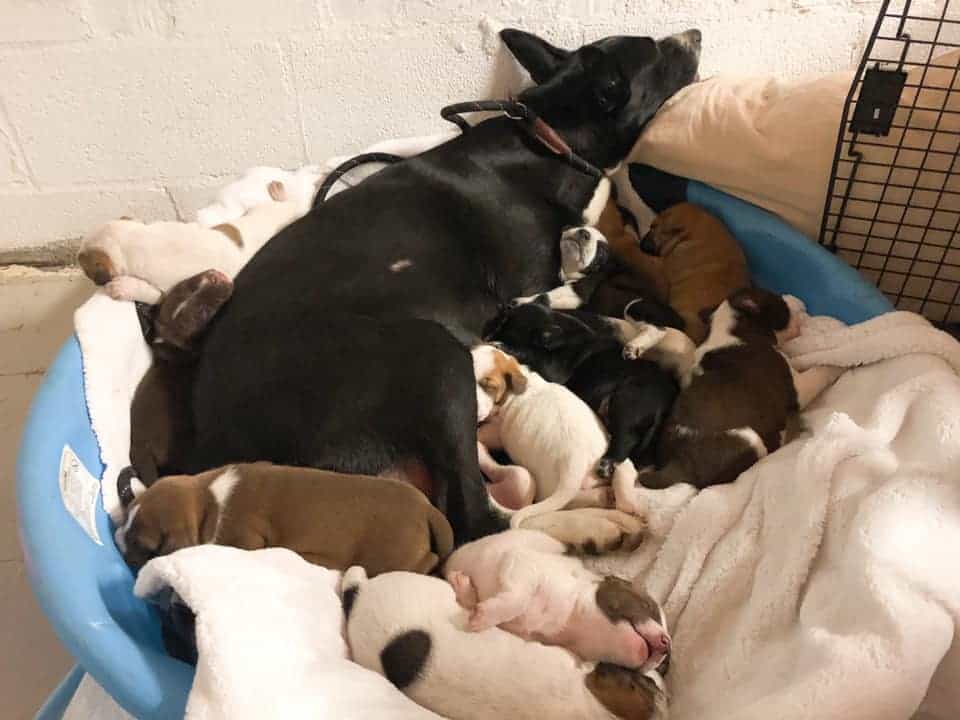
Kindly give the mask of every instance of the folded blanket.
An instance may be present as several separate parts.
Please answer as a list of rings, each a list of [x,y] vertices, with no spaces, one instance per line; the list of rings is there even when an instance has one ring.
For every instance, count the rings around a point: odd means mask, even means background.
[[[954,549],[960,544],[960,344],[911,313],[892,313],[850,328],[826,318],[813,318],[786,352],[803,366],[819,363],[853,367],[804,416],[806,434],[745,472],[735,484],[710,488],[697,494],[684,487],[646,494],[651,520],[651,541],[631,558],[601,558],[599,566],[627,574],[646,573],[648,589],[663,601],[675,638],[669,683],[674,692],[671,716],[674,720],[701,718],[788,720],[815,717],[873,720],[910,718],[923,706],[924,718],[953,718],[960,703],[960,688],[946,680],[960,661],[960,648],[952,646],[960,615],[960,562]]]
[[[426,720],[439,718],[399,693],[385,678],[349,661],[342,633],[343,616],[337,590],[340,573],[308,564],[290,550],[270,549],[250,552],[210,545],[191,548],[151,561],[139,574],[134,592],[147,598],[171,587],[195,612],[199,661],[185,716],[192,720],[263,720],[267,718],[351,720],[374,718]]]

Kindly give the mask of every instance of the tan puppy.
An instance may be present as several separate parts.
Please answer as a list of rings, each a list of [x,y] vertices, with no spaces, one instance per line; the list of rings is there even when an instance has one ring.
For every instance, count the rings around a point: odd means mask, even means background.
[[[665,285],[665,296],[657,299],[668,303],[684,320],[686,332],[697,345],[707,337],[708,325],[701,316],[704,311],[711,311],[733,293],[751,285],[744,255],[739,245],[721,221],[696,205],[684,202],[670,208],[658,215],[644,241],[655,255],[645,252],[625,234],[607,238],[613,254],[644,277],[659,278]]]
[[[169,476],[138,492],[127,508],[127,518],[114,537],[127,563],[136,570],[152,558],[195,545],[211,543],[251,550],[279,546],[295,551],[307,561],[331,569],[343,570],[356,564],[365,568],[370,575],[399,570],[428,573],[453,550],[453,533],[445,517],[415,488],[398,480],[260,463],[227,466],[195,475]]]

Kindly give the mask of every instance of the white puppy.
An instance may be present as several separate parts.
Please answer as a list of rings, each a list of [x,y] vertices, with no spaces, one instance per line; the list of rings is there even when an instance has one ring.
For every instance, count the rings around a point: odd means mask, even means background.
[[[128,218],[108,223],[82,241],[78,260],[85,273],[114,299],[139,301],[155,305],[173,285],[206,270],[214,269],[233,279],[254,254],[280,230],[302,215],[300,201],[286,199],[285,187],[274,181],[267,190],[273,199],[229,222],[210,229],[198,223],[160,222],[145,224]]]
[[[641,587],[612,576],[604,576],[587,569],[579,559],[568,555],[565,544],[539,531],[515,529],[484,537],[461,547],[448,558],[443,570],[461,605],[472,612],[467,627],[473,632],[499,627],[527,639],[565,647],[586,661],[603,661],[643,671],[657,669],[670,651],[671,642],[662,608]]]
[[[323,174],[316,165],[307,165],[294,172],[274,167],[255,167],[250,169],[241,177],[220,190],[214,203],[197,211],[197,222],[206,227],[212,227],[236,220],[254,208],[269,203],[274,199],[268,191],[271,183],[279,183],[283,186],[287,200],[297,203],[301,217],[309,211],[319,182]]]
[[[582,720],[666,720],[667,698],[660,673],[629,670],[611,665],[583,663],[565,649],[530,642],[496,627],[477,633],[467,631],[468,611],[458,605],[452,586],[438,578],[403,572],[385,573],[367,581],[363,568],[355,567],[345,572],[342,583],[347,637],[354,662],[382,674],[414,701],[451,720],[574,718]]]
[[[488,449],[504,449],[515,463],[529,471],[534,481],[536,502],[512,513],[511,527],[519,527],[527,518],[568,507],[606,507],[612,505],[611,490],[595,471],[598,462],[607,450],[608,436],[603,424],[586,403],[564,386],[547,381],[537,373],[517,364],[515,371],[504,359],[510,356],[491,345],[481,345],[472,350],[478,385],[481,421],[477,438]],[[619,465],[613,479],[615,486],[633,487],[637,471],[628,459]],[[481,453],[481,468],[486,474],[485,462],[489,457]],[[514,376],[518,371],[525,380],[521,385]]]

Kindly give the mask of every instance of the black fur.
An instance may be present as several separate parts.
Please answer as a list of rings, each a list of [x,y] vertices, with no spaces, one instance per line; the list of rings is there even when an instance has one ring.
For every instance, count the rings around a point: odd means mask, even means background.
[[[392,639],[379,654],[385,677],[400,690],[404,690],[420,676],[429,657],[432,641],[428,633],[422,630],[410,630]]]
[[[335,196],[275,236],[236,277],[234,295],[212,325],[196,371],[193,398],[197,449],[187,469],[194,472],[236,461],[263,460],[375,475],[411,458],[424,464],[436,489],[432,499],[447,514],[459,543],[507,526],[505,518],[492,514],[476,456],[475,382],[466,345],[476,341],[485,323],[510,299],[551,288],[558,271],[558,240],[563,227],[582,223],[582,211],[593,196],[598,181],[555,156],[514,121],[502,117],[486,121],[439,147],[384,169],[357,186]],[[533,35],[509,29],[501,35],[508,46],[542,83],[519,97],[556,129],[579,155],[597,167],[611,168],[628,153],[641,129],[668,96],[694,79],[700,34],[662,39],[609,37],[572,52],[554,48]],[[394,271],[391,266],[406,259],[410,265]]]
[[[659,430],[678,392],[677,383],[670,373],[648,360],[628,360],[623,357],[623,346],[614,336],[611,327],[603,319],[581,311],[555,311],[539,304],[528,304],[505,311],[492,336],[520,360],[552,382],[564,383],[599,415],[610,433],[609,447],[597,470],[602,476],[610,477],[618,464],[629,457],[638,465],[651,464]]]

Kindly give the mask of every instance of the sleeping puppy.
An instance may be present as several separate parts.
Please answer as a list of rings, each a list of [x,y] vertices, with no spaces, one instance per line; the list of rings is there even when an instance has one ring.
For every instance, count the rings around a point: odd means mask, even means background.
[[[453,534],[446,519],[417,488],[398,480],[260,463],[231,465],[195,475],[171,476],[160,479],[148,489],[136,488],[123,525],[115,533],[115,542],[129,565],[136,570],[153,558],[190,546],[211,543],[251,550],[272,547],[292,549],[309,562],[339,571],[358,564],[372,575],[395,570],[430,573],[453,549]]]
[[[606,323],[598,322],[585,313],[555,311],[535,303],[520,306],[504,312],[490,339],[498,342],[549,381],[564,384],[586,403],[603,421],[610,436],[608,448],[596,468],[600,477],[611,478],[618,465],[629,457],[637,467],[653,463],[652,453],[660,426],[668,414],[678,390],[677,381],[672,374],[650,360],[624,358],[622,346]],[[668,308],[662,311],[657,303],[644,302],[644,313],[662,322],[679,322]]]
[[[582,720],[667,720],[667,696],[662,678],[656,670],[645,672],[604,664],[583,663],[565,649],[529,641],[495,627],[476,633],[466,630],[469,612],[458,604],[452,586],[437,578],[409,573],[390,573],[368,580],[360,568],[350,568],[342,579],[343,602],[347,620],[345,632],[354,662],[383,675],[415,702],[451,720],[575,718]]]
[[[662,609],[642,588],[612,576],[604,577],[585,568],[579,559],[567,555],[564,544],[538,531],[514,529],[486,537],[463,546],[453,553],[444,565],[444,575],[454,589],[459,604],[470,612],[467,629],[473,632],[499,627],[526,639],[564,647],[586,661],[603,661],[645,672],[658,668],[668,655],[671,644]]]
[[[211,320],[232,294],[233,282],[217,270],[207,270],[176,284],[152,312],[150,338],[153,362],[137,386],[130,409],[130,460],[133,468],[123,472],[137,475],[142,483],[149,486],[158,478],[160,470],[180,467],[190,449],[193,437],[189,396],[192,386],[193,369],[200,338]]]
[[[759,459],[779,448],[788,418],[802,409],[841,374],[841,368],[818,367],[797,374],[777,348],[778,344],[799,335],[799,320],[781,296],[759,288],[736,291],[717,308],[710,319],[710,331],[706,341],[697,348],[688,381],[682,389],[662,430],[657,450],[659,471],[640,474],[639,483],[648,488],[665,488],[677,483],[688,483],[700,489],[713,485],[732,482]],[[617,496],[619,509],[635,511],[633,498]]]
[[[198,223],[168,222],[143,223],[127,218],[108,223],[82,241],[78,261],[85,274],[115,299],[155,304],[178,282],[207,269],[215,269],[232,279],[258,250],[278,232],[303,214],[299,201],[286,199],[286,193],[281,183],[271,183],[268,191],[273,201],[256,207],[231,222],[208,228]]]
[[[536,372],[520,367],[525,380],[522,391],[510,390],[497,394],[489,404],[490,413],[482,419],[477,438],[488,450],[505,450],[513,461],[528,471],[533,481],[534,504],[525,506],[511,514],[511,527],[519,527],[524,520],[545,513],[570,507],[610,507],[611,492],[605,480],[597,475],[596,466],[608,449],[607,433],[594,412],[572,392],[560,384],[548,382]],[[472,350],[476,367],[493,367],[490,371],[475,378],[481,388],[510,387],[502,369],[505,363],[476,359],[506,353],[490,345],[481,345]],[[629,460],[618,467],[615,481],[632,487],[636,476],[634,465]],[[487,475],[486,460],[481,452],[481,469]],[[491,494],[496,501],[497,495],[493,485]],[[511,387],[519,387],[514,380]]]
[[[197,222],[206,227],[212,227],[237,220],[255,207],[277,200],[272,190],[278,183],[284,190],[286,199],[297,203],[302,211],[301,216],[309,211],[323,172],[318,166],[308,165],[294,171],[273,167],[260,166],[249,169],[240,177],[219,191],[214,202],[198,211]]]
[[[652,255],[622,236],[611,242],[610,250],[619,260],[645,276],[662,278],[666,286],[666,296],[657,298],[666,302],[684,319],[684,330],[696,344],[702,343],[707,334],[707,326],[701,316],[702,312],[716,307],[733,292],[751,285],[744,255],[739,245],[720,220],[694,204],[684,202],[671,207],[657,216],[642,244]]]

